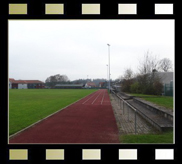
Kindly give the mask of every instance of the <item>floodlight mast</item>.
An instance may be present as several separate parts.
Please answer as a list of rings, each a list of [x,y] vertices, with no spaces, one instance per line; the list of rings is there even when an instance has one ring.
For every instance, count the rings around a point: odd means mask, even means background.
[[[108,45],[108,60],[109,72],[109,93],[111,91],[110,82],[110,44],[106,44]]]
[[[108,88],[108,64],[106,64],[107,68],[107,76],[106,85]]]

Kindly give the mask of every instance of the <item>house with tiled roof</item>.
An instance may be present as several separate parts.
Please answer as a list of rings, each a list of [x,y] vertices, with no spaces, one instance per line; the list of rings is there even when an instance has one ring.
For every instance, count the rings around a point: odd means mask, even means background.
[[[38,80],[16,80],[12,78],[9,78],[9,88],[12,89],[34,89],[45,88],[45,86],[43,82]]]
[[[25,80],[27,84],[28,89],[36,89],[45,88],[45,85],[42,81],[38,80]]]
[[[96,87],[96,84],[93,82],[88,82],[85,84],[85,88],[92,88]]]
[[[105,82],[100,82],[99,85],[100,88],[106,87],[107,85],[107,83]]]
[[[12,85],[15,81],[15,79],[11,78],[9,78],[9,87],[11,90],[12,86]]]
[[[16,84],[18,88],[16,89],[28,89],[27,86],[27,85],[26,81],[22,80],[16,80],[15,83]]]

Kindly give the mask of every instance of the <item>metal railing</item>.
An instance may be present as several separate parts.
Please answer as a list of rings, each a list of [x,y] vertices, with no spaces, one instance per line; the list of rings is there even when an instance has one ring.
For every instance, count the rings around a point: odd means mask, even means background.
[[[128,102],[118,95],[112,90],[111,91],[111,92],[113,95],[121,110],[123,110],[123,115],[127,114],[128,116],[128,120],[129,122],[131,117],[132,119],[132,112],[129,110],[132,109],[134,113],[134,119],[133,117],[134,121],[134,123],[135,135],[137,132],[137,109],[130,105]],[[121,104],[122,101],[122,106]],[[125,113],[126,112],[128,113]]]

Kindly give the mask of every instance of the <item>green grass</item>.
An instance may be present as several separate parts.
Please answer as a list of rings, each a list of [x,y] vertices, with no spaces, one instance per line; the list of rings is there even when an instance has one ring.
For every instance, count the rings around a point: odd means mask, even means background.
[[[145,100],[153,103],[157,105],[162,106],[168,109],[173,109],[173,97],[165,96],[148,95],[140,94],[131,94],[131,93],[129,94],[135,96],[140,97]]]
[[[68,105],[96,91],[95,89],[88,89],[90,90],[82,89],[24,89],[20,90],[14,89],[10,89],[9,92],[9,135],[11,135],[24,128],[51,114]]]
[[[166,132],[157,134],[145,134],[137,135],[139,134],[135,135],[121,135],[120,138],[120,142],[123,143],[155,143],[153,144],[158,143],[173,143],[173,131],[168,131],[170,132]]]

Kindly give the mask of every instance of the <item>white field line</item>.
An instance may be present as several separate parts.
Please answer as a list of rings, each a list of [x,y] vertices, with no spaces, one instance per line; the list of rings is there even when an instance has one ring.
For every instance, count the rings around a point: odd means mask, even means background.
[[[105,91],[102,99],[101,104],[102,105],[105,95],[106,92]]]
[[[93,95],[84,102],[82,104],[86,103],[86,102],[94,96],[95,96],[96,91]]]
[[[96,97],[92,103],[93,105],[94,103],[98,97],[99,97],[102,92],[100,92],[100,94]]]
[[[63,108],[62,108],[55,112],[42,119],[41,119],[38,121],[34,123],[19,131],[15,133],[10,136],[9,135],[9,139],[13,137],[22,132],[29,128],[34,126],[40,122],[46,119],[59,112],[68,107],[81,100],[87,97],[88,96],[89,96],[89,95],[88,95],[70,104]],[[96,92],[98,91],[93,92],[95,93]],[[91,93],[90,95],[92,94],[94,93]],[[9,142],[9,141],[8,139],[8,144]]]

